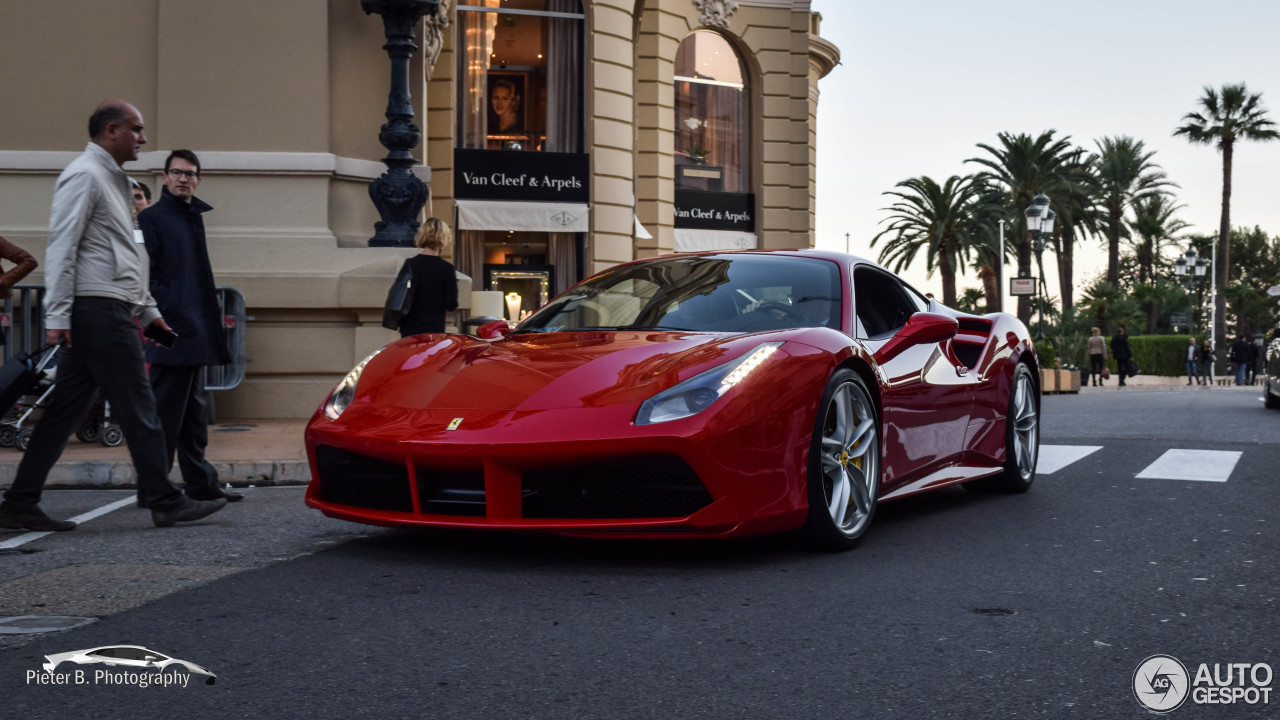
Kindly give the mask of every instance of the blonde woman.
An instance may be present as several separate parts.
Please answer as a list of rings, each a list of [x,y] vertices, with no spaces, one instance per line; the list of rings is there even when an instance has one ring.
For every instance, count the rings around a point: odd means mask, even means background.
[[[1103,374],[1107,352],[1106,340],[1101,334],[1100,328],[1092,327],[1092,334],[1088,340],[1088,350],[1091,368],[1091,373],[1094,387],[1104,384]]]
[[[430,217],[422,224],[415,238],[415,245],[423,251],[407,261],[412,272],[413,300],[410,310],[402,319],[399,328],[402,337],[425,333],[444,333],[446,313],[458,309],[458,290],[454,266],[439,256],[444,247],[452,241],[452,233],[447,223],[437,217]]]

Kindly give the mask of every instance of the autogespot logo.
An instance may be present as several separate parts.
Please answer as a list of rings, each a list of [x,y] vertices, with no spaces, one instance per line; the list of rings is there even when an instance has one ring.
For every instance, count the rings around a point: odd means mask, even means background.
[[[1132,681],[1135,697],[1145,708],[1158,713],[1167,713],[1176,709],[1189,699],[1196,705],[1216,705],[1239,704],[1250,705],[1269,704],[1272,689],[1273,669],[1266,663],[1200,663],[1193,676],[1179,660],[1169,655],[1154,655],[1143,661],[1135,671]]]
[[[1154,655],[1143,661],[1136,670],[1133,676],[1133,690],[1138,702],[1148,709],[1160,713],[1170,712],[1181,706],[1188,696],[1190,680],[1187,670],[1177,659],[1167,655]]]

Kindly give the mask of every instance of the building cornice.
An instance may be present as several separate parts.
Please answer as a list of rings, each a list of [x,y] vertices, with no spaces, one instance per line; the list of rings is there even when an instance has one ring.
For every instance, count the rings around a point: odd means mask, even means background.
[[[828,74],[840,63],[841,55],[839,48],[834,44],[818,35],[809,33],[809,57],[811,62],[819,71],[819,78],[824,77]]]
[[[198,151],[203,172],[226,175],[284,175],[323,176],[362,181],[370,181],[381,175],[387,168],[382,162],[339,156],[327,153],[255,152]],[[79,155],[81,151],[0,150],[0,174],[58,174]],[[159,174],[162,170],[169,151],[153,151],[140,154],[139,159],[125,164],[124,171],[135,174]],[[414,168],[414,173],[425,182],[431,182],[431,169],[420,164]]]

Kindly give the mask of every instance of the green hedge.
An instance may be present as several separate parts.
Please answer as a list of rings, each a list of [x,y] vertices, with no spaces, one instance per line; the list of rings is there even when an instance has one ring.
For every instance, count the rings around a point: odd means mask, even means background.
[[[1129,344],[1136,362],[1143,374],[1158,376],[1186,376],[1187,335],[1151,335],[1149,336],[1130,336]],[[1114,373],[1117,369],[1115,359],[1110,356],[1108,364]],[[1197,345],[1201,345],[1205,338],[1201,336],[1196,336]],[[1110,354],[1110,341],[1108,337],[1108,351]]]
[[[1185,361],[1188,336],[1183,334],[1171,335],[1129,336],[1129,344],[1135,360],[1143,374],[1162,376],[1183,376],[1186,372]],[[1058,338],[1058,343],[1064,346],[1073,348],[1072,357],[1062,357],[1062,363],[1088,369],[1087,338],[1079,337],[1070,338]],[[1118,369],[1115,359],[1111,355],[1110,345],[1111,337],[1106,335],[1108,364],[1114,374]],[[1052,366],[1044,360],[1048,347],[1041,350],[1042,363],[1047,367]],[[1197,345],[1202,345],[1206,336],[1196,335]]]

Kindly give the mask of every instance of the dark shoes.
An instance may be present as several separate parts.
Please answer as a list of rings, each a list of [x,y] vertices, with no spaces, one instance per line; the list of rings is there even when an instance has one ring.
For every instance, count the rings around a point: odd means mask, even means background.
[[[183,496],[181,504],[174,508],[167,510],[152,510],[152,519],[156,527],[171,527],[178,522],[187,522],[197,520],[212,514],[226,506],[226,499],[206,500],[196,500]]]
[[[221,487],[216,487],[212,493],[197,493],[187,492],[188,497],[198,500],[212,500],[223,499],[229,502],[238,502],[244,498],[243,494]]]
[[[35,531],[67,531],[72,530],[78,525],[74,522],[59,520],[48,517],[38,506],[26,511],[14,511],[0,505],[0,527],[12,529],[23,529]]]

